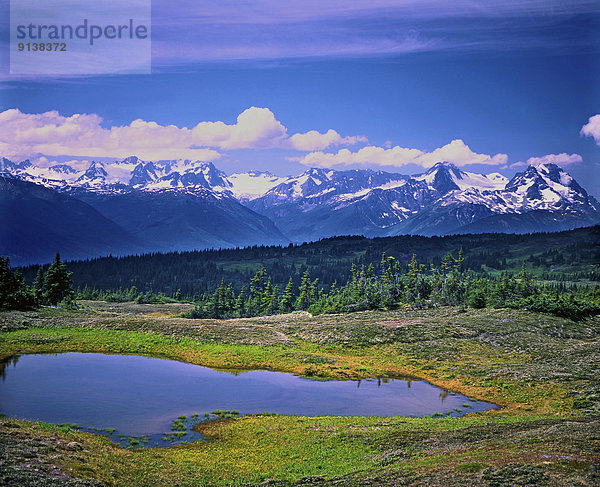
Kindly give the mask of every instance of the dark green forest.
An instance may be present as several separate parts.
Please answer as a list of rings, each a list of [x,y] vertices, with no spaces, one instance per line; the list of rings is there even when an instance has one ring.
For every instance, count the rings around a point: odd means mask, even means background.
[[[319,279],[312,280],[309,271],[305,271],[300,284],[296,290],[291,278],[283,289],[274,284],[264,268],[260,269],[238,293],[223,280],[215,290],[203,294],[197,302],[195,309],[185,316],[192,318],[227,318],[256,316],[307,310],[313,314],[338,313],[377,309],[394,309],[404,305],[419,308],[439,306],[451,306],[479,308],[513,308],[544,312],[577,320],[600,312],[600,286],[566,289],[557,283],[538,283],[523,264],[518,275],[510,275],[506,270],[499,277],[478,277],[472,272],[465,269],[462,249],[456,257],[449,253],[444,256],[439,267],[419,263],[414,253],[406,271],[394,257],[383,254],[378,266],[369,265],[360,269],[352,265],[350,279],[341,286],[334,282],[327,290],[319,285]]]
[[[464,257],[464,269],[480,277],[496,277],[506,270],[511,274],[519,274],[524,263],[528,272],[539,281],[552,281],[568,287],[591,285],[600,281],[600,225],[558,233],[542,233],[527,235],[499,234],[461,235],[438,237],[402,236],[370,239],[358,236],[336,237],[299,245],[242,248],[149,254],[123,257],[104,257],[68,263],[75,289],[89,297],[95,291],[108,291],[123,298],[142,293],[161,293],[166,296],[198,300],[204,293],[214,290],[222,280],[227,283],[238,293],[262,267],[271,279],[272,285],[283,288],[291,278],[294,287],[298,288],[306,271],[327,291],[334,282],[345,283],[350,279],[352,265],[359,268],[379,265],[382,254],[395,257],[399,272],[406,273],[414,253],[421,264],[439,268],[445,255],[449,253],[456,255],[462,249]],[[41,266],[30,266],[19,269],[27,283],[32,284]],[[49,268],[41,265],[44,272]]]
[[[3,308],[16,308],[43,304],[75,306],[72,298],[94,300],[152,302],[190,301],[196,304],[195,309],[186,315],[191,318],[228,318],[257,316],[305,310],[315,314],[348,312],[373,309],[392,309],[402,306],[418,307],[451,306],[479,308],[490,307],[522,308],[578,319],[600,312],[599,264],[600,260],[600,226],[552,234],[514,235],[490,234],[430,238],[409,236],[372,239],[360,237],[338,237],[296,246],[197,251],[122,257],[106,257],[63,264],[58,253],[50,266],[36,266],[11,270],[7,259],[2,259],[1,274],[8,290]],[[30,278],[36,273],[30,287],[23,275]],[[13,299],[24,303],[15,305]]]
[[[75,295],[71,278],[72,274],[67,268],[66,264],[62,261],[58,252],[52,263],[45,271],[40,267],[31,286],[28,286],[18,269],[12,269],[8,258],[0,257],[0,310],[7,309],[25,310],[34,308],[41,305],[61,305],[65,307],[75,307],[74,299]]]

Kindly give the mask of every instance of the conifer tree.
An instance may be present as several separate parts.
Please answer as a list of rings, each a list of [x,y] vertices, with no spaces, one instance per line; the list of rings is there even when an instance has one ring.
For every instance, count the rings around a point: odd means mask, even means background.
[[[235,312],[238,317],[246,317],[246,289],[243,285],[236,299],[235,304]]]
[[[35,298],[33,294],[27,287],[23,278],[19,272],[11,270],[9,264],[9,259],[0,257],[0,309],[16,309],[23,310],[31,308],[35,305]]]
[[[268,307],[268,314],[274,314],[278,312],[279,312],[279,290],[278,286],[274,286],[272,292],[270,296],[270,299]]]
[[[264,290],[266,284],[265,279],[267,274],[265,268],[261,267],[250,280],[250,288],[248,310],[251,315],[260,315],[262,308],[262,301]]]
[[[308,268],[304,273],[299,289],[299,295],[296,301],[295,305],[296,309],[306,310],[310,306],[313,290],[312,286],[313,284],[310,279],[310,274]]]
[[[270,314],[271,301],[273,292],[272,279],[269,277],[265,286],[263,292],[261,299],[261,304],[260,306],[261,314]]]
[[[36,300],[39,304],[43,303],[44,278],[44,275],[42,267],[39,267],[33,284],[32,290],[35,296]]]
[[[285,288],[281,302],[280,307],[282,312],[286,313],[291,311],[293,306],[294,296],[293,283],[292,278],[290,278]]]
[[[464,272],[464,261],[463,250],[461,247],[459,251],[458,257],[455,262],[455,267],[457,271],[461,274]]]
[[[74,293],[72,285],[71,272],[69,272],[65,264],[60,259],[60,254],[57,252],[54,260],[50,266],[44,277],[43,292],[43,296],[46,302],[51,305],[55,305],[66,299],[67,300],[72,299]]]

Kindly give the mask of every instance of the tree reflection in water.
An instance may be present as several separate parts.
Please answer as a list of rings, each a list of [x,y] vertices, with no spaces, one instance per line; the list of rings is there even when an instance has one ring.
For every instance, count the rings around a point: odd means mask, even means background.
[[[1,360],[0,361],[0,376],[4,382],[5,378],[6,380],[6,371],[10,364],[12,364],[14,368],[19,360],[19,356],[15,355],[7,357]]]

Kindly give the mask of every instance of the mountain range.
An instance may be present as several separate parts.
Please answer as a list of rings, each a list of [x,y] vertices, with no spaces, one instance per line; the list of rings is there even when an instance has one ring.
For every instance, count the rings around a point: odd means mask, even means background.
[[[280,244],[308,241],[338,235],[390,236],[404,234],[436,235],[461,233],[558,231],[600,223],[600,204],[566,172],[554,164],[530,166],[510,179],[498,173],[484,175],[464,171],[449,163],[438,163],[422,174],[414,176],[371,170],[337,170],[312,168],[295,177],[280,177],[264,172],[237,173],[228,176],[209,162],[179,160],[152,162],[133,157],[111,163],[36,165],[27,160],[18,162],[0,158],[0,218],[3,230],[0,236],[0,254],[9,256],[14,264],[44,262],[59,249],[66,258],[83,258],[109,254],[119,255],[141,252]]]

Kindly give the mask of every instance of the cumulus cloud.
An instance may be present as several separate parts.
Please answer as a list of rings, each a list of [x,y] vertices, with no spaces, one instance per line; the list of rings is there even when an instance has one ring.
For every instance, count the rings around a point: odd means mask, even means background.
[[[240,114],[237,118],[237,124],[228,125],[222,122],[200,122],[190,131],[196,145],[210,146],[225,149],[247,149],[270,148],[278,146],[286,136],[287,130],[275,117],[269,109],[263,108],[251,107]]]
[[[309,166],[322,167],[331,167],[337,165],[367,165],[371,164],[400,167],[409,164],[416,164],[426,168],[433,166],[437,162],[450,162],[458,166],[464,166],[472,164],[485,164],[496,165],[505,164],[507,160],[507,154],[488,155],[475,153],[461,139],[455,139],[448,144],[431,152],[425,152],[418,149],[403,148],[399,146],[388,148],[373,146],[366,146],[355,152],[343,148],[336,153],[312,152],[303,157],[296,159],[301,163]]]
[[[359,142],[366,142],[368,138],[361,136],[356,136],[342,137],[339,133],[332,129],[330,129],[325,133],[321,133],[315,130],[304,133],[296,133],[289,138],[286,145],[291,148],[302,151],[319,151],[331,146],[348,145],[353,145]]]
[[[555,164],[561,166],[566,166],[581,162],[583,161],[582,156],[574,153],[570,155],[566,153],[561,153],[559,154],[551,154],[545,155],[541,157],[530,157],[527,161],[527,165],[550,164]]]
[[[531,157],[526,160],[528,161],[520,161],[503,166],[502,169],[515,169],[524,168],[531,165],[535,166],[541,164],[555,164],[561,167],[565,167],[571,165],[582,162],[583,160],[582,156],[574,153],[570,155],[566,153],[562,153],[558,154],[549,154],[539,157]]]
[[[588,123],[583,126],[580,132],[581,135],[588,137],[593,137],[597,145],[600,145],[600,113],[589,118]]]
[[[203,121],[191,128],[172,125],[162,125],[155,122],[136,119],[128,125],[106,128],[102,126],[103,119],[95,114],[77,114],[67,117],[53,111],[36,114],[23,113],[17,109],[11,109],[0,113],[0,154],[7,157],[29,157],[39,153],[49,156],[112,157],[119,158],[134,154],[144,159],[178,159],[213,160],[222,156],[218,150],[249,149],[264,149],[281,147],[307,151],[323,149],[332,145],[354,144],[365,139],[361,137],[343,137],[333,130],[323,134],[313,131],[288,137],[286,128],[268,108],[250,107],[239,114],[234,124],[227,124],[221,121]]]
[[[11,109],[0,113],[0,154],[7,157],[23,158],[42,153],[46,156],[101,157],[123,158],[134,153],[144,159],[164,159],[187,158],[201,160],[213,160],[220,157],[220,153],[212,149],[194,147],[187,128],[179,128],[175,126],[162,126],[153,122],[137,120],[126,126],[106,128],[101,126],[102,118],[95,114],[77,114],[67,117],[60,115],[56,110],[37,114],[22,113],[19,109]]]

